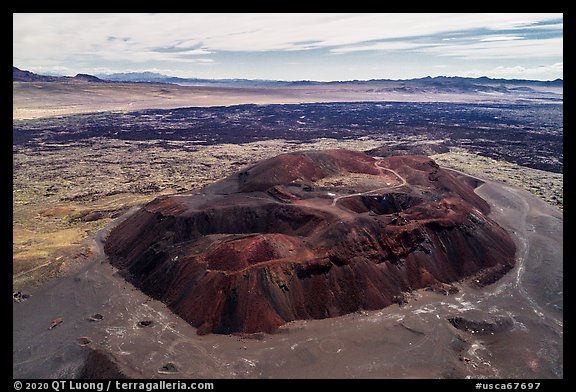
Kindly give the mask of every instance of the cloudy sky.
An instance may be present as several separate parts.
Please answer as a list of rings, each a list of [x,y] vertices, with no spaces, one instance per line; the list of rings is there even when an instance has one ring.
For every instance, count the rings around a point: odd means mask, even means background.
[[[454,14],[322,14],[261,14],[68,14],[13,14],[13,65],[34,72],[66,75],[150,71],[174,76],[208,78],[233,78],[324,81],[383,78],[400,79],[439,75],[550,80],[563,77],[563,14]]]

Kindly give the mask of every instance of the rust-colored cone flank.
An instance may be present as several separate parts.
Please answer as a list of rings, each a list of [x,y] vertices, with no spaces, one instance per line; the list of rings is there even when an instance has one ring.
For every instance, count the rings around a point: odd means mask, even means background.
[[[438,167],[429,157],[404,156],[375,159],[362,153],[344,150],[330,150],[285,154],[266,160],[204,189],[199,194],[182,194],[158,198],[117,226],[108,237],[105,248],[112,262],[140,289],[163,302],[202,333],[271,332],[290,320],[333,317],[363,309],[378,309],[396,302],[402,293],[425,287],[438,287],[486,271],[492,271],[498,276],[514,266],[515,246],[509,235],[486,215],[489,211],[489,205],[473,192],[477,181]]]

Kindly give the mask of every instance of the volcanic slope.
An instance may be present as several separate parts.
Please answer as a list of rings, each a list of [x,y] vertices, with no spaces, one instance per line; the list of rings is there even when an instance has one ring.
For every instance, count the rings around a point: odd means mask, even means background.
[[[156,198],[113,229],[106,241],[105,250],[111,262],[131,282],[149,295],[164,302],[177,314],[196,328],[198,333],[271,332],[291,320],[335,317],[356,311],[381,309],[401,300],[404,293],[423,288],[450,290],[450,283],[468,278],[481,285],[492,283],[514,266],[516,247],[507,232],[486,216],[491,207],[473,191],[480,181],[439,167],[431,158],[420,156],[396,156],[378,159],[359,152],[344,150],[327,150],[284,154],[261,162],[207,187],[199,193],[184,193]]]

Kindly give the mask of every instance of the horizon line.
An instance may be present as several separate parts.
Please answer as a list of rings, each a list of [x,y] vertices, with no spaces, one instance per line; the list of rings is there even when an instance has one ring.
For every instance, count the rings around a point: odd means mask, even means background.
[[[254,79],[237,77],[223,78],[213,78],[191,77],[178,76],[168,75],[152,71],[132,71],[105,73],[89,73],[81,72],[74,75],[65,75],[53,73],[49,74],[36,73],[13,65],[13,68],[17,68],[21,71],[30,72],[40,76],[67,77],[72,78],[79,75],[88,75],[97,77],[102,76],[108,76],[126,74],[154,74],[166,78],[174,78],[186,80],[228,81],[238,80],[236,81],[271,82],[296,83],[300,82],[315,83],[334,83],[357,82],[384,81],[394,81],[398,82],[424,79],[445,78],[481,79],[512,81],[554,82],[559,81],[563,81],[563,78],[549,79],[534,79],[512,78],[496,78],[484,75],[475,77],[470,76],[452,75],[441,75],[433,76],[429,75],[420,77],[397,79],[382,78],[360,79],[322,80],[302,79],[285,80],[279,79]]]

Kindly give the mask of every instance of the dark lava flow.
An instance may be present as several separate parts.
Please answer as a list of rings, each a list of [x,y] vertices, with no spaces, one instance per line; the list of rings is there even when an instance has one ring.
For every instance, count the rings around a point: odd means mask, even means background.
[[[330,150],[285,154],[266,160],[196,193],[187,193],[161,197],[149,203],[112,230],[104,247],[111,262],[128,280],[147,294],[167,304],[169,308],[197,329],[197,333],[273,332],[288,321],[336,317],[358,311],[381,309],[395,303],[402,303],[405,294],[424,287],[441,293],[458,291],[450,284],[470,277],[478,287],[492,283],[514,267],[516,246],[506,231],[487,216],[491,207],[473,191],[481,182],[441,168],[427,156],[401,156],[376,159],[363,153],[344,150]],[[464,323],[451,321],[456,327]]]
[[[356,140],[363,137],[374,137],[387,142],[426,140],[441,140],[444,147],[458,147],[496,159],[509,161],[520,165],[558,173],[563,171],[563,107],[562,103],[532,104],[525,102],[510,104],[482,104],[443,102],[329,102],[321,103],[256,105],[252,104],[215,107],[198,107],[174,109],[153,109],[131,112],[112,112],[81,114],[60,117],[14,121],[12,134],[14,146],[30,146],[43,149],[59,149],[59,144],[78,143],[90,146],[94,138],[155,141],[166,148],[171,148],[167,141],[176,140],[200,144],[243,143],[265,140],[278,139],[301,142],[325,138],[337,138],[341,140]]]

